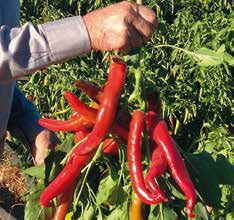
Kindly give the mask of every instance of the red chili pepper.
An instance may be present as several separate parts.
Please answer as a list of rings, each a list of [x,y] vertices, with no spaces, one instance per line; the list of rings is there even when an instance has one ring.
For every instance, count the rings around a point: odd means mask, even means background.
[[[40,203],[44,206],[51,206],[50,200],[57,196],[66,190],[69,186],[69,182],[76,178],[80,175],[80,171],[94,153],[98,146],[104,138],[108,133],[114,120],[119,98],[124,82],[126,74],[126,67],[123,61],[118,60],[114,60],[111,64],[110,69],[108,76],[108,80],[104,88],[102,101],[96,118],[96,122],[91,133],[87,135],[87,138],[77,147],[73,150],[72,154],[63,170],[60,173],[50,184],[44,191],[41,195],[40,199]]]
[[[157,194],[161,193],[161,191],[155,181],[155,178],[160,177],[166,170],[167,166],[167,162],[164,156],[161,148],[156,146],[153,151],[151,158],[151,162],[152,162],[148,171],[145,177],[145,182],[146,186],[150,192],[157,195]],[[165,202],[167,202],[168,200],[165,196],[163,200]]]
[[[75,119],[81,117],[81,115],[77,112],[75,111],[71,114],[70,119]]]
[[[71,201],[72,201],[73,196],[75,188],[76,188],[77,182],[76,180],[73,180],[70,184],[69,188],[64,192],[60,199],[58,207],[57,207],[52,219],[53,220],[64,220],[69,209]]]
[[[83,155],[79,155],[77,154],[73,151],[71,156],[68,161],[66,165],[63,169],[59,174],[50,184],[43,192],[40,197],[40,204],[44,206],[49,207],[52,205],[51,202],[52,199],[57,196],[60,195],[65,194],[63,193],[70,189],[70,183],[74,181],[79,178],[82,169],[87,163],[89,161],[93,154],[93,152],[88,153]]]
[[[69,104],[73,109],[84,117],[88,120],[94,123],[96,123],[96,118],[99,110],[93,108],[80,101],[78,97],[72,93],[70,92],[66,92],[64,95],[67,100]],[[123,128],[116,123],[115,122],[112,128],[112,131],[116,136],[121,137],[125,140],[127,140],[128,136],[128,131],[124,128]],[[108,97],[107,98],[108,100]]]
[[[103,147],[102,148],[104,153],[107,154],[115,156],[119,155],[118,154],[118,143],[112,138],[107,138],[109,139],[105,139],[103,143]]]
[[[163,201],[163,193],[155,195],[148,192],[145,186],[143,175],[141,159],[141,143],[142,133],[144,125],[144,115],[143,113],[139,111],[135,111],[133,114],[132,119],[130,124],[130,128],[128,140],[127,152],[129,168],[132,185],[135,192],[142,201],[147,204],[156,204]]]
[[[67,213],[69,209],[74,193],[78,180],[78,178],[73,180],[71,181],[73,182],[69,183],[69,188],[64,192],[60,198],[58,203],[59,203],[58,207],[57,207],[54,215],[53,216],[52,220],[64,220]],[[82,131],[78,131],[80,132],[75,132],[75,143],[77,143],[81,141],[82,139],[86,137],[87,133],[88,132]],[[72,118],[74,116],[73,114]]]
[[[94,122],[96,121],[97,109],[90,107],[81,101],[80,100],[76,95],[68,91],[64,93],[64,96],[67,100],[69,104],[73,109],[74,111],[83,116],[88,120],[92,122]]]
[[[103,92],[103,88],[99,88],[94,85],[91,83],[84,80],[77,80],[75,83],[76,86],[93,100],[95,103],[100,104],[102,98]],[[131,118],[130,114],[126,111],[122,109],[120,110],[120,114],[117,119],[118,124],[122,127],[128,129],[130,124]]]
[[[160,177],[165,171],[167,167],[167,162],[163,154],[162,149],[157,146],[154,146],[151,157],[151,162],[152,162],[148,171],[145,177],[145,183],[148,189],[153,193],[157,194],[160,190],[158,186],[155,181],[155,178]],[[150,111],[146,113],[146,126],[147,130],[151,136],[150,138],[152,138],[152,133],[156,122],[157,122],[159,115],[152,111]],[[155,106],[156,106],[154,101],[151,101],[151,109],[154,108],[155,110]],[[166,202],[169,200],[165,197],[164,196],[164,201]],[[158,102],[159,101],[155,102],[158,103]]]
[[[166,122],[162,119],[158,118],[158,120],[155,125],[153,132],[153,138],[156,143],[162,150],[167,161],[169,167],[171,171],[172,176],[175,180],[185,195],[187,200],[186,208],[187,210],[187,214],[190,218],[194,218],[193,210],[196,203],[196,193],[195,188],[192,181],[191,180],[186,168],[183,160],[180,154],[168,132]]]
[[[77,80],[74,85],[76,86],[87,95],[94,101],[98,103],[99,105],[102,99],[103,92],[101,88],[97,87],[91,83],[84,80]]]
[[[79,148],[79,153],[83,154],[87,153],[96,149],[98,145],[106,135],[109,131],[113,123],[115,116],[117,110],[118,102],[122,89],[126,75],[126,66],[121,59],[114,59],[110,66],[107,83],[106,83],[103,91],[103,95],[97,115],[94,127],[88,138],[88,143]]]
[[[71,119],[66,121],[60,120],[56,120],[43,118],[39,119],[38,123],[43,127],[53,131],[77,131],[86,129],[90,129],[93,125],[93,123],[87,120],[83,117],[77,117],[79,118]]]

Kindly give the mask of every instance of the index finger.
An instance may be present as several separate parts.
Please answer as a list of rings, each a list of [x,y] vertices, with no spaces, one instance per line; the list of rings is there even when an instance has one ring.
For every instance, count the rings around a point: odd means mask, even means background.
[[[144,19],[148,22],[152,24],[154,27],[158,26],[159,23],[157,19],[156,13],[151,9],[142,5],[137,4],[136,7],[136,12]]]

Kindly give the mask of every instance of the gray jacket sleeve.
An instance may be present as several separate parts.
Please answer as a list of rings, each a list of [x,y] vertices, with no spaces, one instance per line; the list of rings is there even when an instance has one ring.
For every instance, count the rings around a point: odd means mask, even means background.
[[[35,26],[30,23],[27,23],[20,28],[10,28],[7,26],[1,26],[0,31],[0,82],[9,81],[24,75],[29,74],[36,70],[47,66],[82,54],[87,53],[91,50],[89,38],[83,19],[79,16],[75,16]]]

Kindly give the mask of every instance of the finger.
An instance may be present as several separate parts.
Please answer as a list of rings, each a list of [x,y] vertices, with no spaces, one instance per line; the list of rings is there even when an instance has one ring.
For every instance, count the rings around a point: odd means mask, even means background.
[[[133,6],[135,13],[131,19],[131,23],[135,28],[142,36],[145,42],[147,42],[151,37],[154,31],[157,24],[156,15],[152,10],[144,6],[135,4]]]
[[[152,24],[154,28],[158,25],[158,22],[155,12],[151,9],[142,5],[136,5],[135,7],[135,11],[145,20],[151,24]]]
[[[143,43],[143,39],[141,35],[133,26],[129,25],[128,32],[128,36],[129,42],[128,40],[129,44],[130,42],[131,48],[135,48],[141,46]]]
[[[145,42],[147,42],[151,37],[154,30],[154,26],[140,17],[136,17],[138,18],[133,19],[132,24],[134,27],[142,37]]]
[[[143,38],[145,42],[149,40],[150,39],[155,28],[154,25],[146,20],[138,14],[136,13],[131,23],[134,27],[139,33]]]

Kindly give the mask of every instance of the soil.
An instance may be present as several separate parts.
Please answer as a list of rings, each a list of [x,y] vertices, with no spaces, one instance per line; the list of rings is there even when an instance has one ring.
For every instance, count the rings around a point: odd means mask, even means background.
[[[6,151],[5,150],[3,159],[0,163],[0,220],[5,220],[6,218],[6,214],[8,213],[16,219],[19,220],[24,219],[24,204],[23,200],[25,193],[26,195],[27,189],[26,180],[21,170],[16,166],[11,163],[13,156],[12,157],[12,152]],[[13,218],[7,217],[7,219],[15,219]]]

